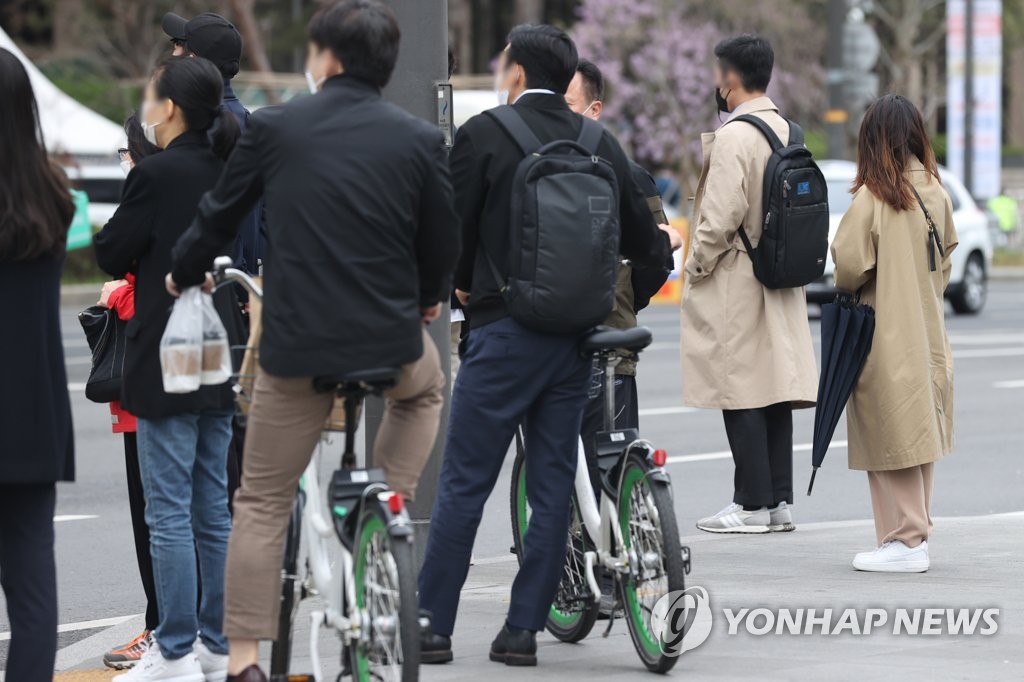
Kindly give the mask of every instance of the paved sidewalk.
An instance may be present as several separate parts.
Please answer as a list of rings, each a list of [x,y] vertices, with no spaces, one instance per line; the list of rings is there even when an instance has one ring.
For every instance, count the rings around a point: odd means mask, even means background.
[[[683,655],[670,676],[694,680],[930,680],[1024,680],[1024,513],[1002,515],[936,519],[931,545],[932,569],[924,575],[863,574],[850,569],[851,556],[874,543],[873,527],[870,520],[803,525],[794,533],[757,536],[686,535],[683,541],[693,549],[693,570],[686,585],[704,587],[710,595],[714,626],[707,643]],[[539,668],[523,670],[492,663],[487,658],[489,643],[502,622],[516,565],[512,556],[487,559],[471,568],[454,639],[455,662],[442,666],[424,666],[420,677],[427,682],[532,679],[565,680],[643,680],[647,675],[636,656],[624,622],[617,621],[609,638],[601,637],[602,622],[587,640],[577,645],[561,644],[545,633],[539,637]],[[722,609],[834,609],[833,628],[844,608],[887,610],[890,622],[868,635],[822,636],[819,627],[813,635],[750,635],[742,623],[738,634],[730,635]],[[892,635],[895,608],[964,608],[999,608],[995,635]],[[325,680],[335,680],[339,647],[335,639],[323,634],[321,654],[325,662]],[[63,669],[98,669],[100,649],[94,657],[73,662],[62,656]],[[300,671],[309,658],[303,632],[295,646],[295,669]],[[297,624],[309,630],[302,613]],[[74,645],[84,653],[87,640]],[[89,680],[107,680],[111,676],[97,675]]]

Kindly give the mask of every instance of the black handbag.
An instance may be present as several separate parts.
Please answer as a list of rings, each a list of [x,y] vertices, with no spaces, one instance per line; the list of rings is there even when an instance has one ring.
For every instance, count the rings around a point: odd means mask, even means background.
[[[86,336],[87,342],[92,352],[91,370],[85,388],[85,396],[91,401],[98,403],[107,403],[121,399],[122,377],[125,356],[126,338],[125,331],[126,325],[113,310],[97,305],[88,308],[79,313],[78,318]]]

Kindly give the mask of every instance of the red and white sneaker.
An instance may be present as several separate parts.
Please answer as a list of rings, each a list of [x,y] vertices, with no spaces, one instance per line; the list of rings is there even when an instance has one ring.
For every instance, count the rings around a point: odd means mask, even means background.
[[[146,630],[126,644],[116,647],[104,654],[103,659],[104,665],[115,670],[126,670],[135,666],[150,647],[152,643],[152,631]]]

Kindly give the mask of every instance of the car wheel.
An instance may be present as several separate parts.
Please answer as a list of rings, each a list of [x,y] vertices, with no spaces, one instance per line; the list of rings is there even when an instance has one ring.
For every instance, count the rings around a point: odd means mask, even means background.
[[[976,314],[983,309],[987,296],[987,274],[981,253],[972,253],[965,267],[963,279],[956,293],[950,296],[950,301],[956,313],[961,314]]]

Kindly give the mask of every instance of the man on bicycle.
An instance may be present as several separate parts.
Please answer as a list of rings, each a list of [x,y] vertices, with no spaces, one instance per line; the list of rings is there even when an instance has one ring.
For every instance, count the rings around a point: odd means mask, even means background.
[[[320,11],[310,23],[308,68],[320,92],[254,113],[217,186],[202,199],[194,224],[174,248],[175,264],[167,285],[173,289],[201,284],[214,258],[230,246],[242,219],[261,196],[266,197],[268,232],[264,287],[263,336],[245,447],[243,481],[234,501],[235,517],[227,558],[225,633],[230,641],[229,674],[244,682],[266,680],[257,665],[259,640],[273,639],[277,631],[284,538],[298,480],[309,461],[335,397],[313,390],[315,376],[340,377],[357,370],[400,366],[397,385],[386,393],[386,413],[375,443],[374,462],[385,469],[389,486],[411,500],[437,434],[445,384],[437,349],[422,327],[439,316],[459,246],[451,183],[441,132],[382,99],[381,90],[390,77],[398,55],[399,29],[394,13],[378,0],[347,0]]]

